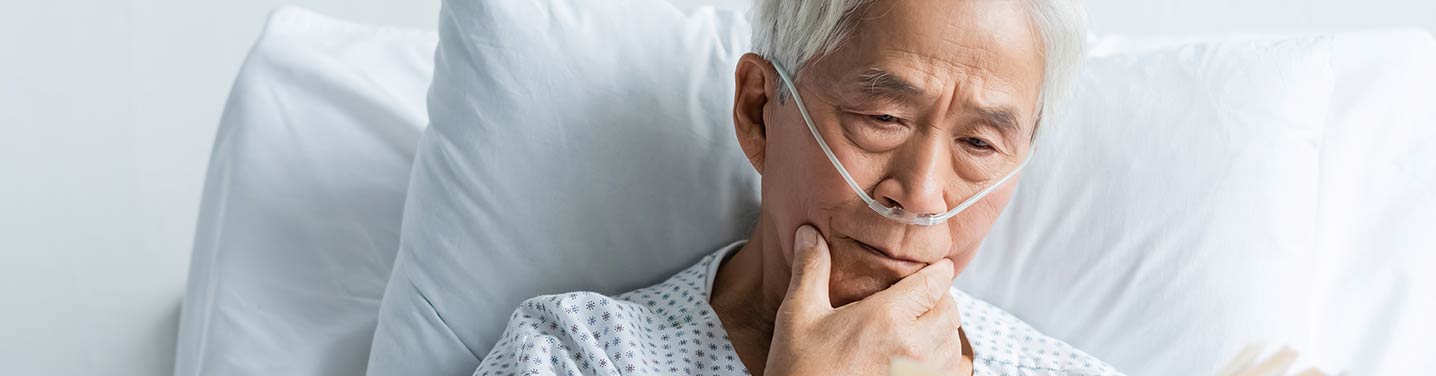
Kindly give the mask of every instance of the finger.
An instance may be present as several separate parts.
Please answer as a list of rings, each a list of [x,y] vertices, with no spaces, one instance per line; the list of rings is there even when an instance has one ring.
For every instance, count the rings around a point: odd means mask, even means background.
[[[905,354],[940,370],[940,374],[969,374],[958,372],[963,364],[964,355],[962,334],[958,330],[954,320],[949,320],[934,327],[922,324],[905,328],[903,333],[898,334],[907,344],[904,348],[918,352]],[[938,315],[945,315],[956,312],[955,305],[951,308],[942,308],[945,304],[954,303],[950,298],[931,309],[921,320],[936,319]],[[931,324],[937,324],[937,321],[930,321]]]
[[[934,350],[931,356],[931,362],[944,372],[944,374],[971,374],[971,372],[964,372],[964,355],[962,345],[962,340],[958,332],[955,331],[945,336],[942,342],[931,346]]]
[[[908,337],[919,344],[918,349],[939,349],[946,344],[952,343],[958,336],[958,327],[962,320],[958,315],[958,303],[952,298],[952,294],[946,294],[937,304],[933,304],[932,309],[918,317],[918,321],[910,326],[900,327],[903,336]],[[959,339],[957,343],[963,343]],[[963,350],[959,346],[957,350]]]
[[[918,327],[922,328],[917,335],[926,335],[932,346],[948,343],[953,339],[958,337],[958,330],[961,325],[960,312],[951,293],[944,295],[936,305],[919,317]]]
[[[814,227],[807,225],[803,225],[796,231],[794,245],[794,254],[789,287],[786,300],[795,300],[806,306],[832,308],[829,296],[829,282],[831,267],[830,254],[826,243]]]
[[[889,288],[875,294],[871,297],[880,304],[897,311],[894,313],[915,319],[924,314],[937,304],[948,291],[954,279],[954,270],[952,262],[945,258],[927,266],[915,273],[904,278]]]

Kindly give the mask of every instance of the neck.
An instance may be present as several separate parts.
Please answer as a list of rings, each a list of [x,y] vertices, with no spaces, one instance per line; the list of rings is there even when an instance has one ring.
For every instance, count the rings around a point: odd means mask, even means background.
[[[766,227],[769,222],[761,215],[747,243],[720,265],[714,285],[711,304],[728,334],[735,351],[752,375],[762,376],[773,334],[776,315],[786,293],[790,272],[783,256],[784,249],[777,234]]]

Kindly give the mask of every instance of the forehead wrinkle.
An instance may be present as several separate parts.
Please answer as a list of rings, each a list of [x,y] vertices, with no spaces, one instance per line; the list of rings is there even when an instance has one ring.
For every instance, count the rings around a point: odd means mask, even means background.
[[[908,0],[870,0],[864,6],[857,20],[859,32],[854,34],[850,46],[862,51],[849,51],[870,59],[901,63],[929,76],[925,80],[906,70],[894,71],[913,75],[907,79],[925,90],[936,86],[962,85],[959,89],[975,89],[961,94],[984,96],[983,87],[990,85],[1008,99],[1026,102],[1016,96],[1027,91],[1023,76],[1012,76],[1026,72],[1013,71],[1027,65],[1025,61],[1007,61],[1009,57],[1026,59],[1022,54],[1026,51],[1014,45],[1022,38],[1041,46],[1040,33],[1032,33],[1034,25],[1028,9],[1015,3],[1005,4],[1008,0],[960,1],[956,3],[935,0],[931,2]],[[1003,14],[1001,23],[983,15],[993,12]],[[977,77],[986,82],[974,82],[961,76]],[[1007,16],[1017,17],[1022,24],[1012,25],[1018,19],[1006,20]],[[1035,62],[1043,62],[1041,48]],[[1010,76],[1000,76],[997,72],[1005,72]],[[1025,110],[1020,117],[1026,118],[1028,114]],[[1041,76],[1036,81],[1040,87]]]
[[[991,61],[997,59],[993,53],[982,48],[965,46],[958,44],[953,45],[963,51],[955,54],[951,59],[898,48],[889,48],[887,54],[907,67],[926,76],[920,83],[926,85],[943,87],[948,86],[954,86],[958,89],[972,88],[981,85],[972,85],[970,78],[980,78],[991,76],[1005,82],[992,67]]]
[[[880,67],[870,67],[858,73],[853,81],[866,98],[900,101],[909,101],[924,94],[919,87],[900,76]]]
[[[1015,82],[993,70],[991,53],[982,49],[969,47],[968,50],[978,51],[961,62],[955,62],[910,51],[892,49],[891,54],[901,56],[898,60],[908,63],[899,65],[922,74],[924,79],[908,84],[917,86],[922,95],[950,100],[950,106],[961,106],[958,108],[978,108],[999,106],[1003,103],[994,103],[993,97],[1010,97],[1016,89]],[[869,68],[866,72],[879,72],[901,78],[901,74],[881,68]],[[925,88],[941,87],[931,93]],[[1022,113],[1013,113],[1017,118],[1013,120],[1020,120]]]
[[[926,47],[905,43],[906,38],[883,42],[880,36],[869,33],[858,33],[848,46],[849,57],[869,61],[848,72],[847,79],[833,81],[870,99],[884,99],[912,103],[933,100],[928,109],[941,113],[949,113],[954,109],[960,109],[984,123],[1021,125],[1028,114],[1024,112],[1009,113],[1005,116],[985,116],[976,109],[995,106],[1012,106],[1020,89],[1015,77],[1004,76],[1001,53],[982,43],[998,43],[997,38],[979,33],[964,33],[942,36],[936,41],[938,45]],[[870,8],[869,16],[864,21],[884,18],[890,10],[890,5]],[[994,115],[1000,111],[985,111],[987,115]]]

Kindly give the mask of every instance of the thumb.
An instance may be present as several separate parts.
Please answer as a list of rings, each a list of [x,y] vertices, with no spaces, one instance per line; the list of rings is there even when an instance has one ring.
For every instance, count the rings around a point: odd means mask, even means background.
[[[829,296],[829,281],[831,266],[829,250],[825,241],[815,228],[809,225],[803,225],[796,231],[793,252],[792,270],[786,300],[799,302],[801,306],[813,307],[832,308]]]

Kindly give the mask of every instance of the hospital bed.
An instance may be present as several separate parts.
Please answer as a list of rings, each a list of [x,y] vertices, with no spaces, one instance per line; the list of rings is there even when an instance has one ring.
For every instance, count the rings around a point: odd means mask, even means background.
[[[1035,160],[1011,206],[957,285],[1132,374],[1203,374],[1192,363],[1218,365],[1251,339],[1295,346],[1312,366],[1355,374],[1423,374],[1436,372],[1429,339],[1436,334],[1436,272],[1436,129],[1436,41],[1425,31],[1388,30],[1315,35],[1247,35],[1156,37],[1092,35],[1092,57],[1111,67],[1242,50],[1241,43],[1277,43],[1320,63],[1311,74],[1327,77],[1300,107],[1284,109],[1283,116],[1319,120],[1310,128],[1232,134],[1222,140],[1250,139],[1279,149],[1236,164],[1214,144],[1111,149],[1109,157],[1079,161]],[[716,246],[743,235],[756,207],[755,181],[740,156],[722,146],[732,129],[711,128],[723,119],[703,119],[674,137],[694,137],[702,142],[667,148],[646,143],[612,146],[661,154],[681,150],[721,164],[714,175],[658,187],[681,192],[656,198],[703,211],[697,222],[654,230],[663,247],[690,247],[687,255],[549,253],[530,257],[504,249],[474,248],[458,253],[426,253],[401,246],[424,234],[507,230],[504,223],[470,222],[464,217],[426,217],[434,199],[412,190],[463,189],[420,183],[430,165],[416,167],[415,158],[437,158],[424,150],[456,146],[426,141],[437,34],[355,24],[289,6],[274,11],[234,83],[210,162],[178,338],[177,375],[285,374],[290,375],[467,374],[514,306],[491,303],[536,293],[487,277],[495,269],[523,270],[523,261],[552,263],[582,286],[611,293],[657,281]],[[674,17],[738,50],[746,44],[741,15],[711,10],[651,15]],[[577,216],[631,217],[640,213],[592,212],[607,208],[572,204],[552,222],[566,242],[607,241],[600,227],[562,219]],[[1088,121],[1118,123],[1147,103],[1091,103]],[[1126,119],[1136,134],[1164,134],[1169,119]],[[1170,176],[1214,184],[1154,193]],[[1232,202],[1268,211],[1201,211],[1203,207],[1230,208]],[[605,268],[606,259],[640,262],[641,268]],[[527,241],[543,236],[516,229],[504,235]],[[732,87],[721,76],[684,78]],[[1161,175],[1177,168],[1194,166],[1197,175]],[[1132,88],[1180,85],[1181,81],[1153,81]],[[642,171],[603,170],[609,180]],[[520,182],[476,182],[523,189]],[[1089,81],[1122,80],[1121,71]],[[1244,233],[1232,226],[1267,226]],[[421,267],[446,264],[443,274]],[[1238,338],[1251,332],[1275,338]]]

